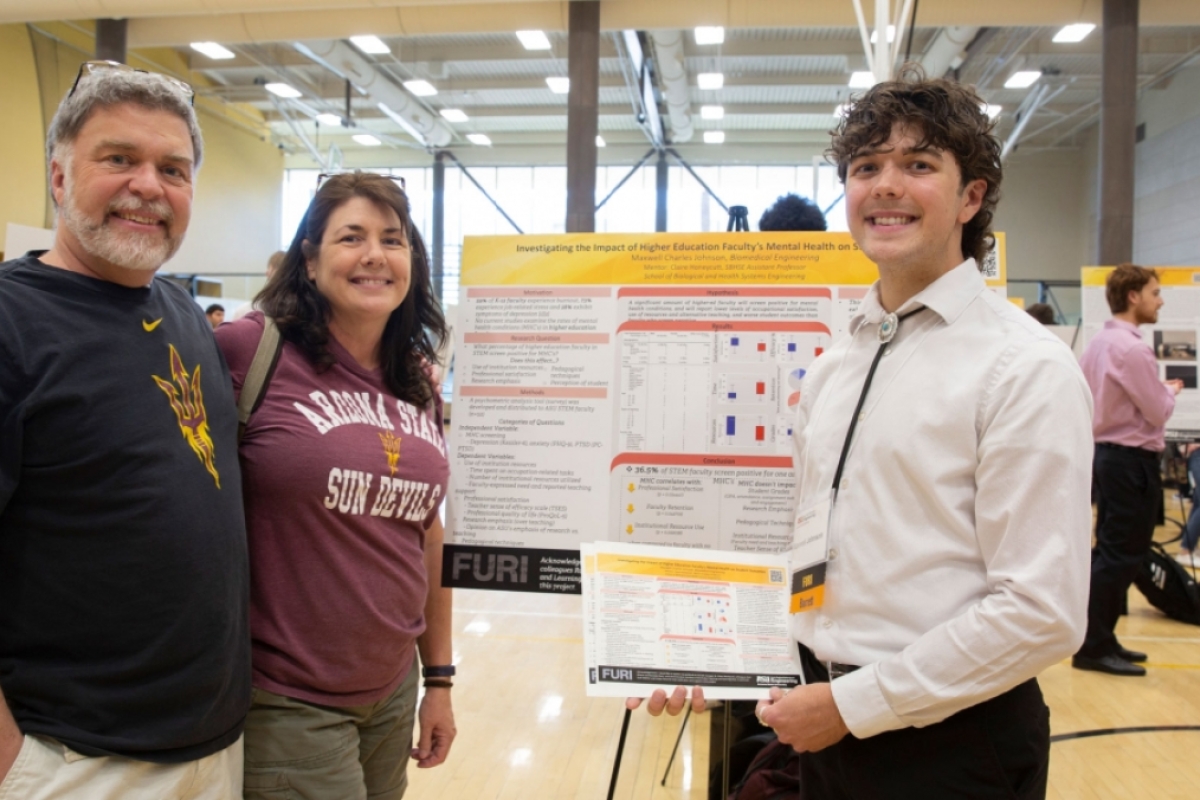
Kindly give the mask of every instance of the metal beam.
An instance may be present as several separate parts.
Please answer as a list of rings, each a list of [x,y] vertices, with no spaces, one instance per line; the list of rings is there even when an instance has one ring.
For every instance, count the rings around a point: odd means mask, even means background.
[[[595,227],[595,192],[597,159],[596,137],[598,130],[600,0],[576,0],[569,4],[569,36],[568,73],[569,79],[567,137],[567,209],[565,232],[593,232]]]
[[[95,25],[95,59],[100,60],[108,60],[126,64],[127,56],[127,41],[128,19],[97,19]]]
[[[444,273],[444,228],[445,172],[444,153],[439,151],[435,155],[432,178],[433,177],[430,251],[431,255],[431,280],[434,294],[440,301],[443,297]]]
[[[1103,80],[1101,106],[1099,161],[1100,182],[1099,259],[1101,265],[1117,265],[1133,258],[1133,231],[1138,39],[1138,0],[1103,0]]]

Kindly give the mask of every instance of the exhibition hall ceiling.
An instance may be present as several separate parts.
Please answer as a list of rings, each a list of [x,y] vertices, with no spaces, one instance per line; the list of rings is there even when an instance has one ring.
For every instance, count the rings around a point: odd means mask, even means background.
[[[37,0],[38,17],[64,4],[77,16],[90,2],[100,13],[130,12],[129,47],[135,51],[168,46],[185,57],[200,96],[258,109],[276,142],[291,153],[356,163],[369,156],[380,161],[426,159],[425,149],[442,146],[482,164],[494,153],[497,163],[562,163],[567,130],[567,97],[556,80],[568,77],[566,2],[389,3],[387,8],[352,2],[336,13],[317,0],[183,0],[153,4],[155,16],[147,16],[145,0]],[[869,66],[851,3],[671,2],[604,1],[601,7],[599,126],[602,163],[635,160],[653,145],[655,111],[661,117],[664,140],[700,163],[751,163],[768,151],[777,157],[791,146],[817,153],[836,121],[837,108],[852,97]],[[998,132],[1024,152],[1079,147],[1098,119],[1102,64],[1099,27],[1074,42],[1055,41],[1065,23],[1099,20],[1100,2],[955,3],[921,0],[913,27],[899,26],[899,58],[921,62],[931,74],[947,73],[975,86],[998,117]],[[1200,63],[1200,3],[1142,0],[1138,72],[1145,93],[1165,88],[1179,71]],[[639,84],[638,49],[651,61],[655,96],[647,109]],[[39,24],[22,0],[6,0],[3,15]],[[726,21],[721,42],[708,43],[696,24]],[[542,31],[544,39],[528,50],[516,31]],[[226,51],[198,52],[192,42],[216,43]],[[376,42],[351,44],[350,36],[375,35]],[[1016,73],[1027,73],[1024,86],[1013,80]],[[281,97],[267,90],[268,85],[294,97]],[[801,25],[797,9],[810,11]]]

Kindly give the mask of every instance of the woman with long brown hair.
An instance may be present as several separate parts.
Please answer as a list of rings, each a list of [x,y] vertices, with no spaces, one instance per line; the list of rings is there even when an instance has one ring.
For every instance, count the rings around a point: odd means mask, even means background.
[[[444,319],[432,290],[425,247],[412,223],[406,194],[391,177],[356,172],[333,176],[320,185],[282,263],[257,300],[261,310],[216,331],[239,395],[264,332],[264,315],[274,321],[282,338],[276,365],[240,442],[252,578],[251,621],[254,693],[246,730],[246,799],[285,797],[398,800],[405,793],[407,760],[429,768],[444,761],[455,734],[451,702],[451,592],[440,587],[442,527],[437,514],[449,480],[439,394],[430,375],[437,345],[447,335]],[[419,742],[411,747],[418,691],[418,649],[427,689],[419,709]]]

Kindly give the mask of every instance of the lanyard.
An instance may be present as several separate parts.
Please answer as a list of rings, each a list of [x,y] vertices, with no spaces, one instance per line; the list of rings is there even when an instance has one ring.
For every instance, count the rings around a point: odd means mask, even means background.
[[[834,500],[838,492],[845,464],[859,417],[879,363],[886,350],[898,331],[900,323],[906,319],[927,309],[923,306],[909,311],[898,317],[894,314],[887,314],[879,327],[879,336],[881,343],[871,364],[849,425],[834,478],[832,489]]]

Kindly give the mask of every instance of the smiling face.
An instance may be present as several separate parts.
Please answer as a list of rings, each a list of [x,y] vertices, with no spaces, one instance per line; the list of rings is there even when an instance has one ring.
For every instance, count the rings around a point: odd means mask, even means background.
[[[897,124],[886,144],[858,152],[849,163],[845,183],[848,222],[853,238],[870,259],[880,267],[881,273],[900,272],[937,277],[963,262],[962,227],[979,211],[987,183],[980,178],[963,186],[959,166],[952,154],[936,149],[916,149],[921,139],[920,132]]]
[[[128,285],[146,284],[154,272],[180,248],[189,222],[193,188],[193,149],[188,127],[177,115],[128,103],[94,110],[71,145],[59,149],[51,163],[51,189],[58,207],[59,223],[56,243],[69,252],[81,270],[100,278]]]
[[[411,278],[411,248],[400,219],[393,209],[380,206],[363,197],[354,196],[335,209],[330,215],[320,243],[307,261],[307,275],[331,306],[331,325],[349,328],[372,323],[385,323],[389,315],[399,307],[407,295]]]

